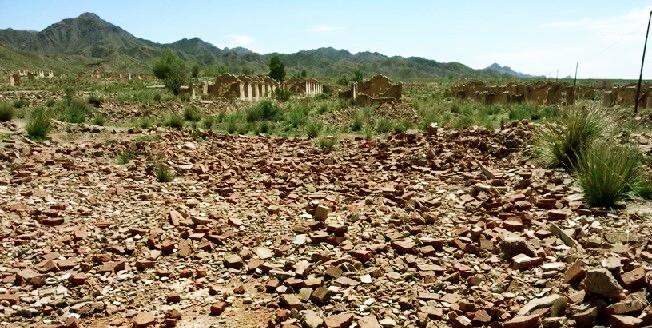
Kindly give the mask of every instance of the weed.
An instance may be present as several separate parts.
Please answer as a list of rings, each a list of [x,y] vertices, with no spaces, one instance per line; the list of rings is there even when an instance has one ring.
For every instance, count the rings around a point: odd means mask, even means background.
[[[51,129],[51,123],[50,118],[47,112],[42,108],[35,108],[31,113],[28,121],[26,127],[26,131],[29,137],[34,140],[44,140]]]
[[[10,104],[6,103],[0,103],[0,122],[10,121],[15,115],[15,111],[13,107]]]

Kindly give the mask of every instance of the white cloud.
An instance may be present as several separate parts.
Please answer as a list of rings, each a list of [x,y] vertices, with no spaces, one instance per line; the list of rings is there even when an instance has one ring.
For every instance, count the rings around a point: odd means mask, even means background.
[[[340,27],[331,26],[327,25],[319,25],[308,29],[309,32],[322,33],[332,32],[344,29]]]
[[[230,35],[225,35],[225,39],[226,39],[225,45],[229,47],[235,47],[240,46],[245,47],[250,45],[256,40],[250,36],[246,35],[234,34],[228,34]]]

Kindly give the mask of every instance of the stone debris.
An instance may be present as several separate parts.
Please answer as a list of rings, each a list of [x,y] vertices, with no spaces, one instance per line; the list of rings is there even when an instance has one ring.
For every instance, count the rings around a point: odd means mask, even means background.
[[[342,139],[340,148],[330,153],[320,152],[310,140],[269,137],[243,137],[202,132],[201,138],[187,131],[158,131],[159,138],[141,145],[146,155],[118,166],[112,157],[144,133],[115,133],[125,140],[113,142],[32,143],[12,134],[8,142],[0,143],[3,169],[0,173],[0,233],[3,243],[0,301],[0,318],[6,326],[86,327],[102,321],[109,326],[201,326],[364,327],[590,327],[594,326],[637,327],[652,324],[651,289],[652,246],[642,237],[652,235],[652,223],[618,210],[590,209],[577,200],[572,179],[563,172],[535,167],[522,155],[534,127],[522,121],[492,131],[476,128],[459,131],[433,127],[433,134],[401,133],[382,139]],[[158,183],[151,173],[146,154],[162,154],[178,174],[172,183]],[[638,238],[618,234],[636,230]]]

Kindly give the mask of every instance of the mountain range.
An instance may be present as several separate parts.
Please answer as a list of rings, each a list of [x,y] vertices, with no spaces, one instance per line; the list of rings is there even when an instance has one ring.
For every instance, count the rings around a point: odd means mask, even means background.
[[[123,29],[106,21],[92,13],[84,13],[77,17],[64,19],[40,31],[5,29],[0,31],[0,70],[7,71],[22,69],[41,69],[73,72],[86,71],[97,68],[107,71],[140,73],[151,72],[152,62],[166,50],[171,50],[192,65],[199,64],[205,72],[210,74],[219,72],[264,74],[268,71],[267,64],[272,55],[279,55],[286,66],[289,76],[305,70],[309,76],[326,77],[339,77],[360,69],[365,74],[379,73],[398,79],[448,78],[469,77],[530,77],[529,75],[513,71],[510,67],[494,64],[484,69],[476,70],[457,62],[440,62],[418,57],[387,56],[374,52],[360,52],[354,54],[346,50],[338,50],[331,47],[300,51],[292,54],[259,54],[241,47],[221,49],[198,38],[182,39],[172,43],[163,44],[136,37]]]

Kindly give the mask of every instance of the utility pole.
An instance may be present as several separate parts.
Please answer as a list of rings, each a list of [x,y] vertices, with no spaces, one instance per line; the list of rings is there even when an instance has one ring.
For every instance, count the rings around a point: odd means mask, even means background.
[[[575,100],[577,98],[576,93],[576,84],[578,68],[579,62],[576,62],[576,66],[575,71],[573,82],[573,105]]]
[[[637,86],[634,110],[635,110],[635,114],[638,114],[640,92],[642,81],[643,68],[646,51],[647,42],[650,28],[650,20],[652,20],[652,11],[650,11],[649,15],[648,22],[645,39],[641,63],[640,73],[638,81]]]

